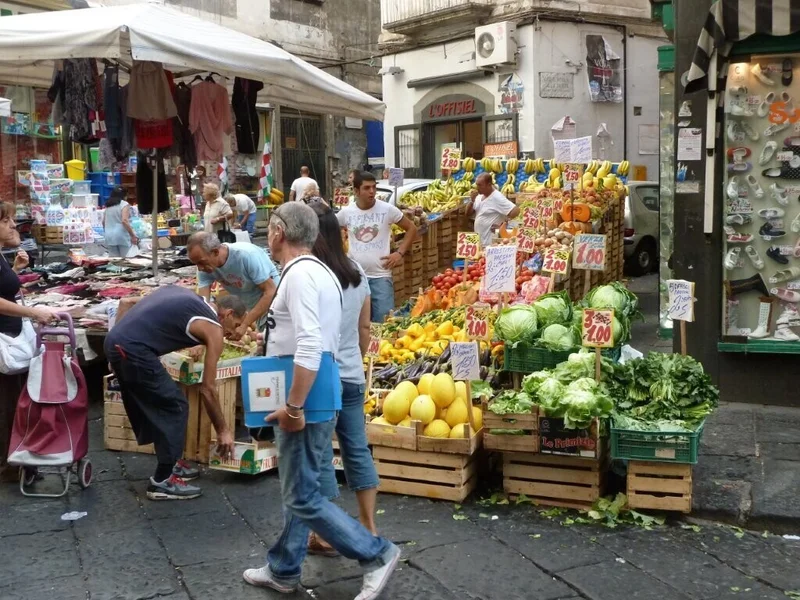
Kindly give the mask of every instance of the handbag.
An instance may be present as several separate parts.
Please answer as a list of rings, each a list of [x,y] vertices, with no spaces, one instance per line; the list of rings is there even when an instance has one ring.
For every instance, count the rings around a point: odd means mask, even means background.
[[[222,243],[236,243],[236,236],[228,227],[227,219],[223,223],[223,228],[217,232],[218,238]]]
[[[7,375],[19,374],[28,370],[30,363],[36,352],[36,334],[30,319],[23,319],[21,331],[19,335],[15,337],[0,333],[0,373]],[[20,291],[21,302],[24,306],[24,299]]]

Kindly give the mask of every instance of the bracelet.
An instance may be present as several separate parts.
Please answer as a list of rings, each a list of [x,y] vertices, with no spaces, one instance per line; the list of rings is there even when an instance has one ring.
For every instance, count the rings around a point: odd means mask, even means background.
[[[302,412],[304,411],[304,407],[302,406],[296,406],[291,404],[287,402],[286,407],[294,410]]]
[[[297,420],[301,419],[303,418],[303,414],[296,416],[291,414],[290,412],[286,411],[287,416],[292,419]]]

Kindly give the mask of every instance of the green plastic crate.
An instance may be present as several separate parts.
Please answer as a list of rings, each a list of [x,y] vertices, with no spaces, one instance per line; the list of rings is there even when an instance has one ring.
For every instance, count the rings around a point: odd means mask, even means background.
[[[504,370],[508,371],[528,374],[540,370],[553,368],[559,364],[567,360],[570,355],[578,350],[560,352],[520,343],[516,347],[506,346],[504,350]],[[607,349],[601,351],[604,357],[617,363],[621,355],[621,347],[617,348]]]
[[[704,427],[704,420],[694,432],[649,432],[616,428],[612,422],[611,433],[611,448],[612,458],[616,459],[671,463],[680,464],[696,464],[698,460],[699,443]]]

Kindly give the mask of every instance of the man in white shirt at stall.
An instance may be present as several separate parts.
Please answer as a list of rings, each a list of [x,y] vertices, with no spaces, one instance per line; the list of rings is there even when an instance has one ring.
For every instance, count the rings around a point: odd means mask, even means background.
[[[309,184],[318,183],[310,177],[310,170],[306,165],[300,168],[300,177],[294,180],[290,189],[290,201],[301,200],[305,195],[306,188]]]
[[[264,567],[245,570],[243,577],[251,585],[269,588],[283,594],[295,593],[300,583],[301,570],[308,548],[309,533],[314,531],[343,556],[358,561],[364,570],[362,589],[356,600],[375,600],[384,588],[399,561],[400,550],[388,540],[374,535],[340,508],[322,495],[319,483],[322,459],[331,442],[336,422],[335,418],[320,422],[313,412],[306,416],[304,407],[323,361],[323,353],[338,353],[342,310],[342,291],[338,280],[328,267],[311,253],[319,232],[318,217],[312,208],[299,201],[282,205],[272,212],[268,228],[268,243],[271,253],[282,266],[282,280],[268,314],[266,338],[266,356],[293,356],[293,375],[284,406],[267,418],[274,427],[285,519],[283,531],[269,550]]]
[[[481,248],[491,245],[493,237],[493,229],[499,225],[517,217],[521,211],[518,207],[493,186],[491,175],[483,172],[476,180],[476,190],[471,191],[472,203],[467,211],[475,213],[474,231],[480,235]]]
[[[240,226],[242,230],[247,231],[251,238],[254,234],[256,218],[256,206],[253,200],[247,194],[229,194],[224,198],[235,212],[235,220]]]

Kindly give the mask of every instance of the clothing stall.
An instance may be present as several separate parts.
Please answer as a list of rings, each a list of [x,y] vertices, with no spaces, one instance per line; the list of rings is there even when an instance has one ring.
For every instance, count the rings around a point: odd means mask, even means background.
[[[63,134],[78,142],[102,129],[109,142],[104,146],[120,157],[128,151],[131,133],[156,152],[153,166],[137,165],[137,178],[152,177],[152,245],[154,275],[158,269],[158,221],[161,181],[159,147],[177,153],[185,164],[206,160],[222,161],[222,136],[233,132],[227,88],[214,81],[213,76],[235,78],[232,103],[235,116],[251,122],[256,99],[305,111],[372,120],[383,120],[384,103],[269,43],[160,4],[146,3],[4,17],[0,37],[0,82],[50,89],[54,98],[61,98],[69,114],[69,131]],[[128,81],[124,94],[112,94],[113,101],[106,101],[104,114],[94,114],[79,103],[81,93],[92,94],[94,88],[119,84],[121,78]],[[236,127],[236,141],[252,151],[252,129]],[[86,84],[70,91],[69,98],[58,80],[59,74]],[[85,58],[107,63],[102,83],[93,71],[93,63]],[[77,102],[82,111],[69,110]],[[128,131],[131,118],[136,131]],[[186,97],[191,85],[191,103]]]

